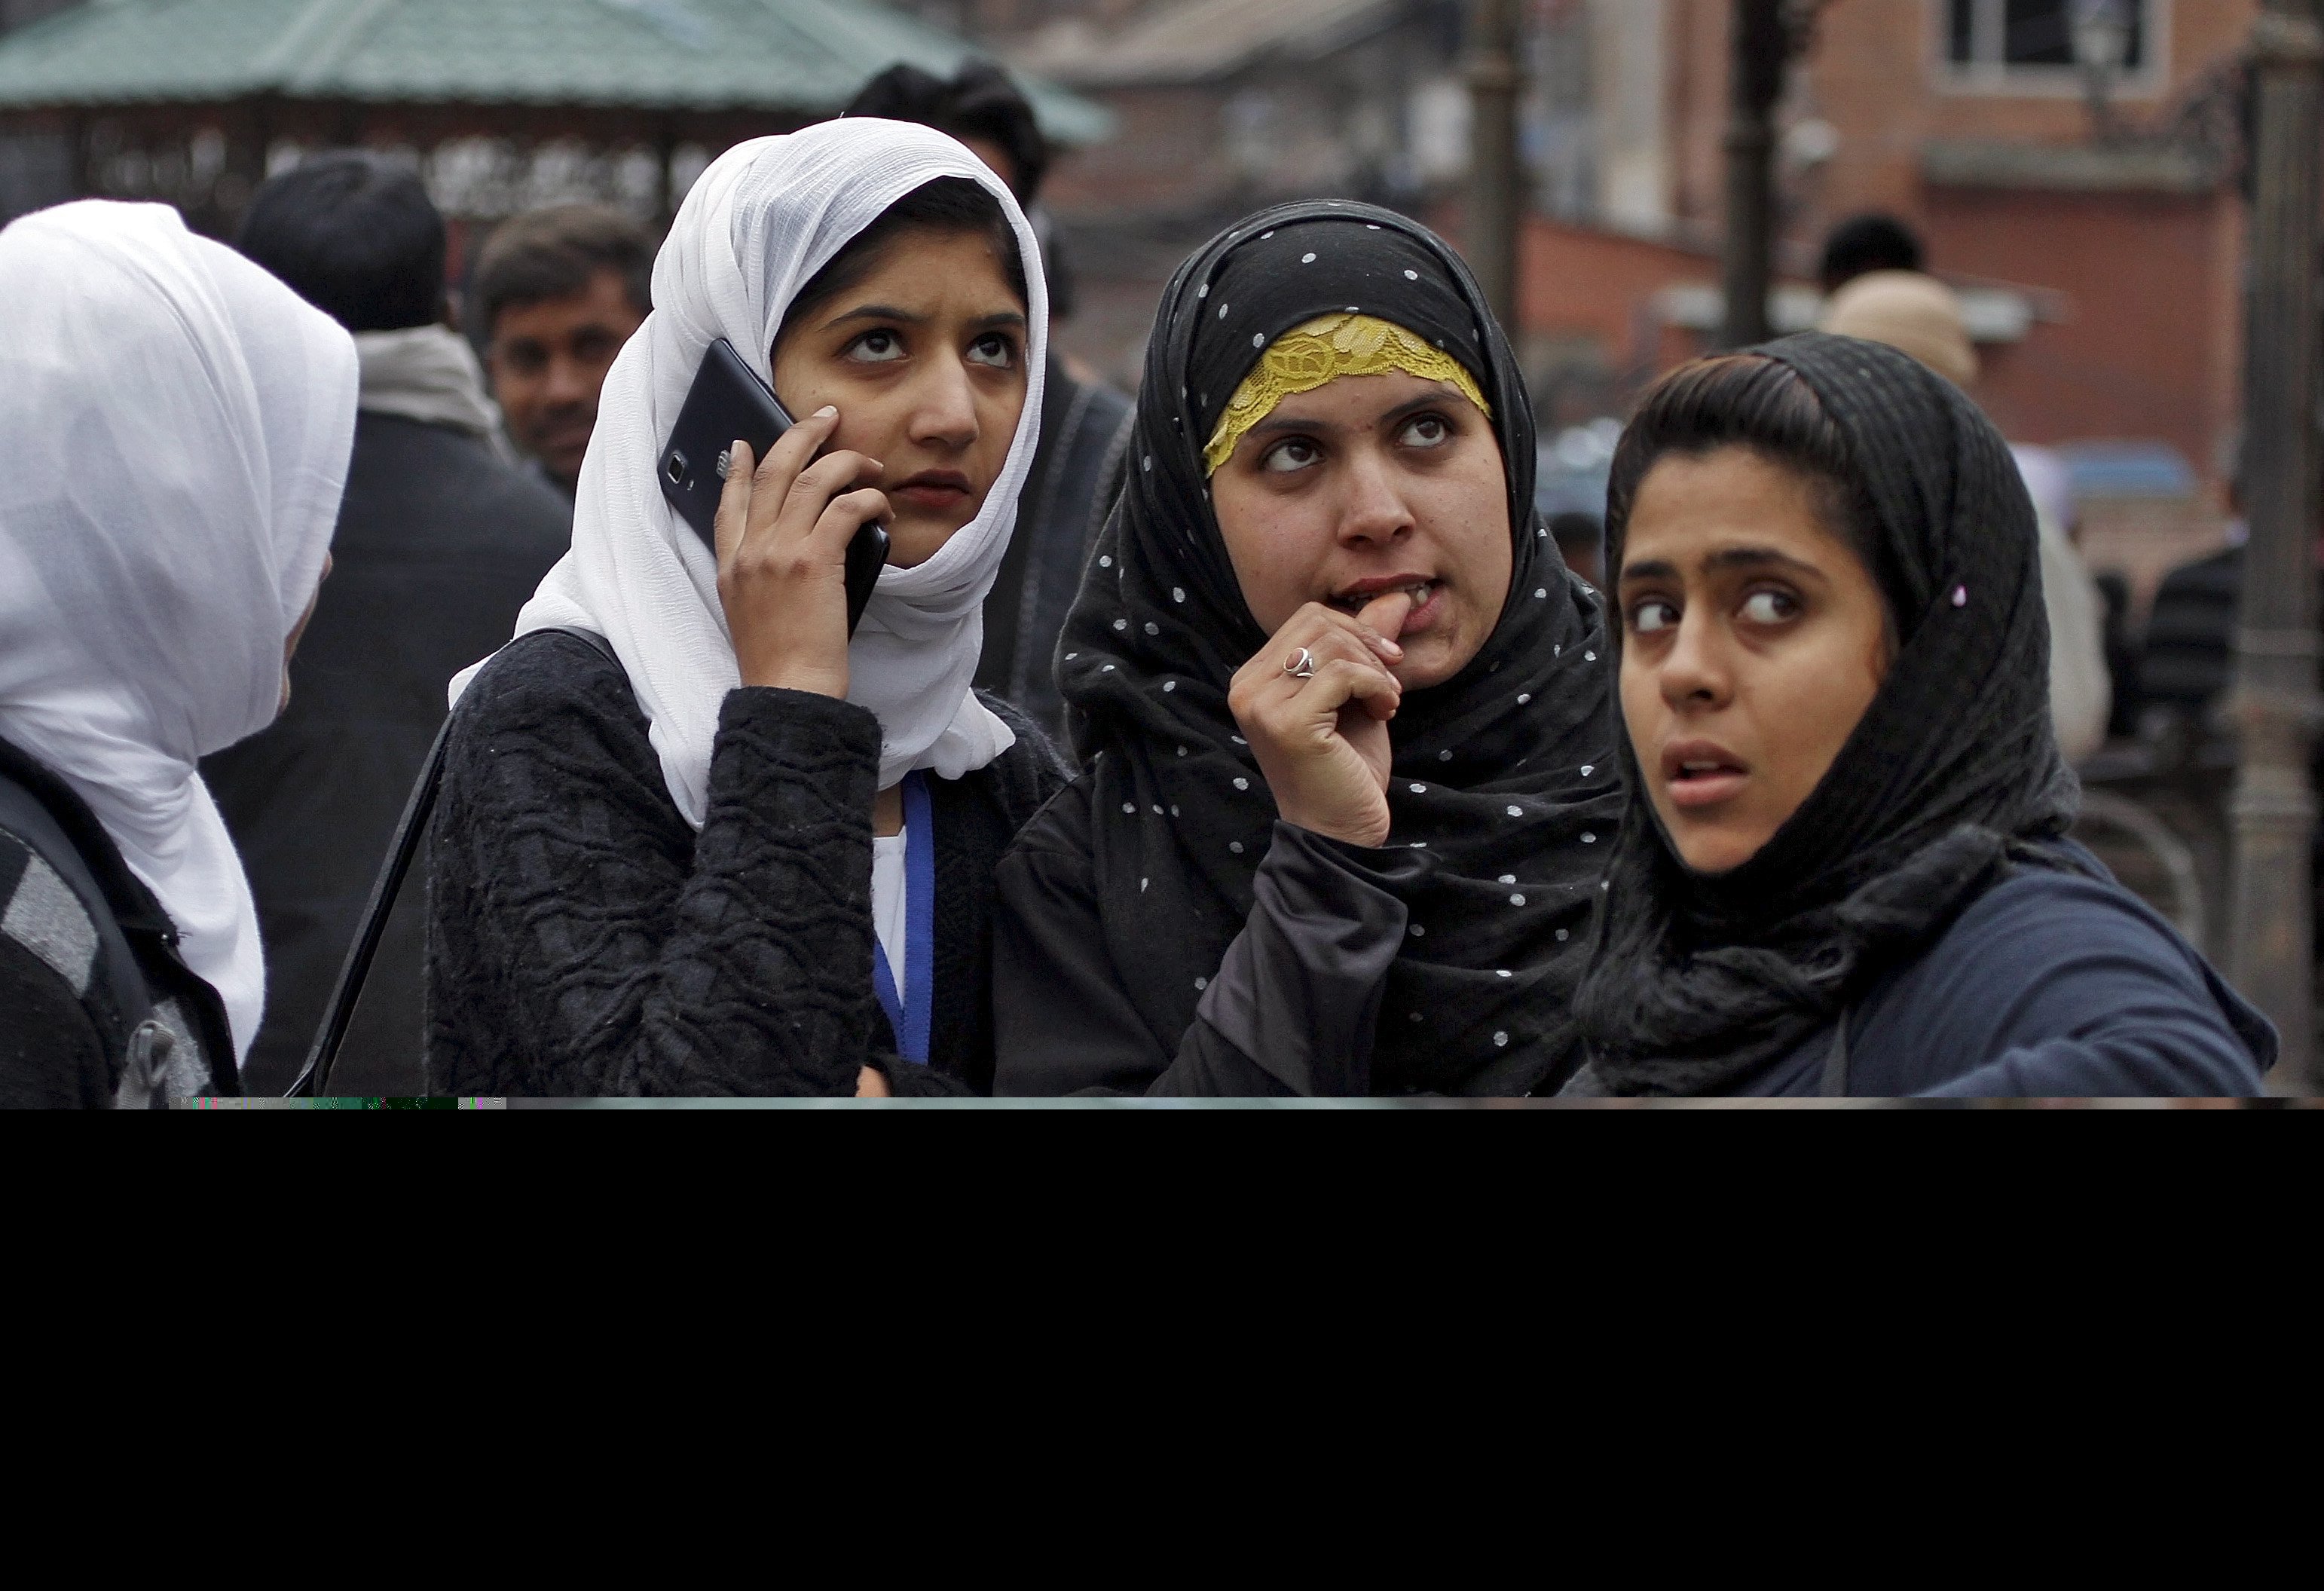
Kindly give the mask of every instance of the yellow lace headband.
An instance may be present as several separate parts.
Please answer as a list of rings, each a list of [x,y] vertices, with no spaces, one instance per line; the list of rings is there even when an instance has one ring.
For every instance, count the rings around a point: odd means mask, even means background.
[[[1453,384],[1489,420],[1492,412],[1471,374],[1455,358],[1401,326],[1370,316],[1342,312],[1313,319],[1276,338],[1236,389],[1204,449],[1206,474],[1212,474],[1231,456],[1241,437],[1287,397],[1314,390],[1341,376],[1378,375],[1396,371]]]

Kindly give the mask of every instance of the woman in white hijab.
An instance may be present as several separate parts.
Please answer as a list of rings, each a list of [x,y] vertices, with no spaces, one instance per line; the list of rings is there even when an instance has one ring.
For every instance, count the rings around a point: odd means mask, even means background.
[[[169,207],[88,201],[36,212],[0,236],[0,775],[35,796],[73,846],[110,910],[78,916],[28,862],[5,905],[8,923],[87,1004],[96,959],[124,935],[144,989],[115,993],[148,1003],[166,1041],[142,1040],[147,1060],[169,1059],[150,1080],[171,1094],[230,1090],[263,1009],[264,976],[255,911],[241,865],[196,763],[268,725],[287,699],[285,664],[320,585],[350,453],[358,366],[349,335],[257,266],[189,231]]]
[[[458,1094],[833,1094],[982,1090],[992,1068],[987,980],[991,869],[1015,830],[1065,779],[1053,752],[1025,719],[970,689],[981,643],[980,606],[1001,562],[1036,439],[1047,312],[1034,236],[1005,185],[954,140],[919,126],[853,118],[738,145],[711,165],[689,193],[656,261],[652,313],[611,368],[577,491],[573,548],[520,617],[518,642],[460,680],[431,860],[428,1028],[431,1087]],[[657,463],[706,349],[724,338],[799,421],[761,461],[738,443],[712,552],[661,495]],[[843,553],[858,527],[876,519],[891,533],[890,559],[852,642],[846,630]]]

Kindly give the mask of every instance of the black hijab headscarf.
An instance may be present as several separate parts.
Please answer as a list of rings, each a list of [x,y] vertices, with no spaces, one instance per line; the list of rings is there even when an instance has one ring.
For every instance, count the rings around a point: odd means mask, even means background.
[[[1514,549],[1512,583],[1496,631],[1453,680],[1405,696],[1394,726],[1389,878],[1409,911],[1408,937],[1388,980],[1371,1067],[1374,1092],[1515,1093],[1562,1078],[1577,1058],[1568,1007],[1620,805],[1612,761],[1612,665],[1598,595],[1568,574],[1532,508],[1536,446],[1529,403],[1509,348],[1463,263],[1432,232],[1385,208],[1322,201],[1271,208],[1233,227],[1188,259],[1166,290],[1149,345],[1124,481],[1060,643],[1059,677],[1093,786],[1093,858],[1106,945],[1138,1010],[1166,1050],[1177,1048],[1206,984],[1252,906],[1254,873],[1269,847],[1275,801],[1226,705],[1231,677],[1268,638],[1249,612],[1213,513],[1202,454],[1219,414],[1268,343],[1313,318],[1350,310],[1397,323],[1447,351],[1479,382],[1505,459]]]
[[[1592,1064],[1582,1085],[1619,1094],[1712,1094],[1730,1091],[1830,1024],[1885,970],[1923,948],[2012,863],[2088,873],[2077,853],[2058,844],[2079,807],[2079,783],[2057,751],[2049,704],[2049,652],[2034,509],[2006,444],[1980,412],[1950,384],[1895,348],[1812,332],[1749,349],[1797,373],[1841,433],[1876,521],[1872,566],[1896,623],[1899,650],[1874,700],[1817,788],[1756,856],[1721,875],[1694,874],[1674,855],[1641,784],[1627,734],[1619,753],[1633,791],[1609,879],[1610,899],[1577,1004]],[[1618,508],[1608,524],[1608,574],[1618,579],[1626,528]]]

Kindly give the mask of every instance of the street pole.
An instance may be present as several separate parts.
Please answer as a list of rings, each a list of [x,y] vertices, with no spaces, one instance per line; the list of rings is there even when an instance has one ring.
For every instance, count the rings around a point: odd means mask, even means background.
[[[1514,343],[1521,338],[1517,314],[1518,238],[1525,205],[1518,151],[1517,103],[1521,88],[1520,41],[1524,0],[1471,0],[1472,34],[1469,72],[1471,108],[1471,154],[1466,223],[1468,260],[1492,310]]]
[[[1726,305],[1719,346],[1731,349],[1766,341],[1771,335],[1768,315],[1773,228],[1773,110],[1781,93],[1789,43],[1782,0],[1732,0],[1729,116],[1722,141],[1726,162],[1722,282]]]
[[[2235,643],[2236,682],[2229,709],[2241,742],[2230,812],[2234,847],[2229,976],[2277,1025],[2283,1048],[2272,1084],[2280,1092],[2301,1094],[2316,1090],[2311,985],[2310,844],[2317,807],[2307,771],[2318,716],[2319,637],[2316,615],[2318,296],[2319,88],[2324,86],[2324,34],[2314,0],[2268,0],[2251,33],[2251,60],[2255,106],[2246,365],[2244,489],[2249,527]]]

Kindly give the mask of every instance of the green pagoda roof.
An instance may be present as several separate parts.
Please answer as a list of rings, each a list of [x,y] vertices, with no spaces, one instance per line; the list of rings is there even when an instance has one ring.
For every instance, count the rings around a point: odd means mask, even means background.
[[[0,40],[0,109],[226,102],[263,95],[305,100],[831,113],[876,72],[901,60],[946,76],[975,51],[963,41],[867,0],[95,0]],[[1111,131],[1105,108],[1038,80],[1023,81],[1045,132],[1065,143],[1093,143]]]

